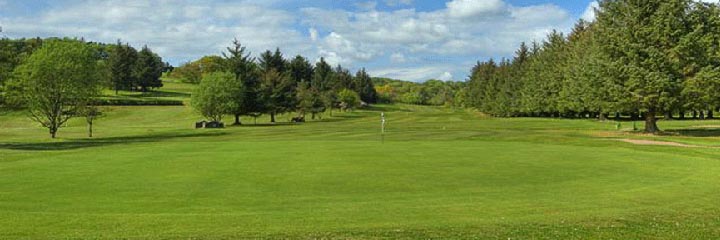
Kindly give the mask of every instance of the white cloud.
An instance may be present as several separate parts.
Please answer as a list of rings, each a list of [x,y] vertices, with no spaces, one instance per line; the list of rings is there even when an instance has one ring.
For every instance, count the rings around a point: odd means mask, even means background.
[[[449,72],[444,72],[444,73],[440,75],[437,79],[443,81],[449,81],[453,80],[453,75]]]
[[[407,61],[404,54],[400,53],[394,53],[390,55],[390,61],[393,63],[405,63]]]
[[[456,70],[453,66],[447,65],[427,65],[429,66],[413,67],[406,67],[388,68],[369,70],[369,74],[375,76],[414,81],[423,81],[431,79],[435,79],[444,80],[439,78],[444,78],[449,80],[452,79],[452,74],[449,72]]]
[[[273,9],[248,2],[237,4],[214,2],[203,3],[189,0],[180,0],[170,4],[165,1],[121,0],[108,0],[104,1],[81,2],[40,12],[37,17],[0,17],[5,31],[10,37],[60,36],[83,37],[91,41],[114,42],[119,39],[137,46],[147,45],[167,59],[179,62],[195,59],[208,54],[218,54],[228,46],[235,37],[250,49],[257,52],[279,46],[291,54],[310,53],[311,49],[306,43],[308,37],[291,27],[298,22],[296,16],[289,12]]]
[[[594,1],[590,3],[583,14],[581,18],[586,21],[590,21],[591,22],[595,20],[596,16],[595,10],[599,8],[599,3],[596,1]],[[708,0],[704,0],[706,1]]]
[[[319,36],[318,30],[314,28],[311,28],[307,31],[309,31],[309,33],[311,41],[316,42],[318,40]]]
[[[328,62],[351,68],[365,66],[379,75],[410,80],[457,77],[468,71],[477,59],[511,55],[522,41],[542,40],[551,29],[568,30],[576,20],[564,9],[552,4],[516,6],[502,0],[451,0],[444,8],[431,11],[421,11],[412,8],[387,11],[377,10],[377,3],[403,8],[413,4],[413,0],[372,0],[357,4],[361,9],[351,10],[319,8],[303,8],[299,10],[280,10],[289,2],[279,0],[257,1],[250,0],[228,1],[167,0],[159,1],[133,0],[75,0],[28,16],[0,15],[4,33],[10,37],[59,36],[82,37],[93,41],[112,42],[121,39],[135,46],[147,45],[173,63],[196,59],[204,55],[221,53],[235,37],[256,54],[279,46],[286,56],[302,54],[311,59],[325,57]],[[407,68],[409,64],[422,67]],[[8,1],[0,0],[0,5]]]
[[[361,2],[355,3],[355,6],[360,9],[365,11],[369,11],[374,10],[377,6],[377,2],[375,1],[368,1],[366,2]]]
[[[386,5],[387,5],[391,7],[399,6],[404,5],[412,5],[413,1],[414,0],[385,0]]]
[[[454,0],[447,3],[446,4],[448,11],[450,17],[462,18],[477,17],[491,17],[496,15],[505,13],[508,9],[508,5],[502,0]]]
[[[329,10],[314,8],[303,9],[305,24],[325,29],[331,29],[341,36],[352,45],[358,45],[352,43],[361,43],[363,47],[355,47],[376,56],[388,55],[394,52],[407,52],[411,54],[426,53],[445,55],[459,54],[466,56],[492,56],[512,54],[521,41],[541,40],[553,29],[565,30],[570,28],[574,21],[568,12],[554,5],[534,5],[523,7],[512,6],[500,0],[477,1],[463,0],[456,0],[446,4],[448,8],[430,12],[419,12],[414,9],[407,9],[383,12],[375,11],[357,13],[339,10]],[[490,18],[474,18],[491,14],[496,17]],[[473,20],[466,20],[461,17],[471,17]],[[459,18],[448,18],[449,14]]]

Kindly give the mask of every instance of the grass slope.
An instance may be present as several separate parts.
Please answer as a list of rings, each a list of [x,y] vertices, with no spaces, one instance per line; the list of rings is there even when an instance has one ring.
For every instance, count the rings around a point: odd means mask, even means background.
[[[711,239],[720,237],[720,149],[633,145],[615,140],[629,138],[669,141],[708,146],[718,145],[717,121],[689,121],[661,122],[660,127],[671,130],[672,136],[643,136],[615,130],[615,124],[586,120],[523,119],[491,119],[470,111],[403,105],[380,105],[367,110],[345,113],[304,124],[252,125],[252,119],[244,119],[245,126],[218,130],[192,130],[198,116],[187,106],[157,107],[112,107],[96,125],[96,139],[86,139],[82,121],[76,120],[60,131],[60,140],[50,141],[46,133],[19,113],[0,113],[0,238],[314,238],[516,238],[577,239],[600,238],[633,239],[642,238]],[[389,124],[385,144],[379,142],[379,112],[386,112]],[[186,100],[186,95],[174,94],[168,97]],[[178,93],[190,88],[177,83]]]

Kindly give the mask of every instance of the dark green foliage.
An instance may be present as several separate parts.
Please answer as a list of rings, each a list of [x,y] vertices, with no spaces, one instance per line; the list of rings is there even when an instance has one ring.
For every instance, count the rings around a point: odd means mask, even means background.
[[[353,76],[348,69],[343,68],[340,64],[334,70],[334,72],[332,82],[332,89],[338,92],[344,89],[356,89],[355,81],[354,80]]]
[[[111,84],[116,93],[121,90],[130,90],[137,81],[134,71],[138,58],[138,53],[135,49],[128,45],[118,41],[117,45],[113,47],[108,59],[109,71],[110,76],[109,77]]]
[[[682,114],[689,110],[712,113],[718,106],[720,83],[717,79],[720,74],[720,58],[718,52],[720,44],[720,12],[717,4],[701,3],[689,0],[652,1],[630,0],[606,0],[600,2],[597,20],[591,23],[580,21],[567,37],[556,31],[552,32],[543,44],[535,44],[530,48],[523,44],[513,61],[496,63],[491,60],[474,66],[468,86],[468,102],[480,110],[496,116],[593,117],[605,118],[610,114],[638,116],[642,113],[645,119],[646,131],[653,133],[659,131],[656,124],[658,114],[664,113],[669,119],[675,111]]]
[[[236,106],[236,107],[232,113],[235,117],[235,121],[234,125],[241,125],[240,116],[258,116],[263,111],[264,107],[262,99],[260,79],[254,57],[250,57],[251,53],[246,52],[246,48],[237,40],[233,40],[233,46],[227,48],[227,53],[223,53],[223,57],[225,60],[226,70],[234,74],[236,81],[240,81],[243,89],[241,104]]]
[[[136,81],[133,87],[138,88],[142,92],[146,92],[152,88],[159,88],[163,86],[162,82],[159,78],[162,76],[163,70],[165,66],[162,60],[158,55],[154,53],[146,46],[138,53],[137,61],[135,65],[134,72],[135,77]]]
[[[311,87],[321,92],[332,90],[332,86],[333,70],[331,66],[322,58],[316,64],[312,81],[311,82]]]
[[[297,83],[305,82],[309,82],[313,79],[314,69],[311,63],[306,59],[302,56],[298,55],[289,63],[288,69],[290,73],[290,77]]]
[[[289,65],[278,48],[274,53],[269,51],[262,54],[259,60],[259,64],[261,72],[261,80],[262,98],[265,104],[264,107],[265,113],[271,114],[271,122],[275,123],[275,115],[287,112],[294,111],[297,106],[297,95],[296,91],[297,85],[297,81],[291,77],[291,72],[287,70]]]
[[[363,67],[362,69],[357,72],[354,79],[355,92],[357,92],[363,102],[370,103],[377,103],[377,93],[374,85],[370,76]]]

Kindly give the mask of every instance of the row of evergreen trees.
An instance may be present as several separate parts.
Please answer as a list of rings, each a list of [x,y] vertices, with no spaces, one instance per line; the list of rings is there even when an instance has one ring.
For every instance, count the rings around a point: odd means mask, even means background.
[[[707,112],[710,118],[720,104],[720,8],[717,4],[705,3],[687,0],[646,1],[642,0],[601,0],[596,13],[597,17],[594,22],[579,21],[568,36],[556,31],[552,32],[544,42],[530,45],[522,44],[514,58],[508,60],[480,62],[473,68],[468,87],[468,104],[494,116],[511,117],[526,116],[549,117],[595,117],[604,118],[612,115],[618,118],[622,115],[645,119],[647,132],[657,133],[657,115],[664,114],[667,119],[677,115],[683,119],[688,112]]]
[[[121,90],[136,91],[146,92],[151,89],[155,88],[159,88],[163,86],[161,79],[163,72],[167,69],[167,64],[163,62],[162,58],[153,52],[145,45],[139,52],[128,44],[124,44],[120,41],[115,45],[111,46],[108,50],[108,57],[107,59],[109,75],[109,80],[116,93]]]
[[[175,75],[189,82],[197,82],[198,75],[202,79],[198,92],[193,97],[193,103],[197,109],[207,117],[217,120],[222,114],[234,115],[236,125],[241,125],[240,116],[258,117],[262,114],[269,114],[272,122],[276,122],[275,115],[297,111],[303,116],[307,113],[312,114],[313,118],[318,114],[329,110],[331,115],[333,109],[349,104],[343,99],[348,99],[355,95],[365,103],[376,103],[377,95],[371,78],[364,68],[353,74],[348,70],[339,66],[332,68],[322,57],[314,66],[304,57],[299,55],[291,59],[285,59],[279,49],[262,53],[258,59],[252,57],[245,47],[236,40],[222,57],[216,56],[205,57],[195,62],[188,63],[174,70]],[[221,94],[224,98],[203,95],[204,90],[212,88],[223,89]],[[231,82],[224,75],[212,74],[217,72],[230,73],[234,76]],[[204,81],[214,81],[205,84]]]

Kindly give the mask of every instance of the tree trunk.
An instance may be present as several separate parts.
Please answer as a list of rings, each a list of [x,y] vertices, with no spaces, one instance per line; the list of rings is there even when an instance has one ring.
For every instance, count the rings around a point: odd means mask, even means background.
[[[88,128],[89,138],[92,138],[93,136],[93,124],[92,122],[88,122]]]
[[[714,113],[712,109],[710,110],[708,110],[707,117],[707,119],[714,119]]]
[[[672,113],[671,111],[666,111],[664,115],[664,120],[673,120]]]
[[[685,120],[685,119],[686,115],[685,117],[686,112],[682,111],[680,111],[679,114],[679,119],[681,120]]]
[[[608,117],[608,114],[606,113],[600,113],[599,116],[599,120],[605,122],[603,121],[607,121]]]
[[[276,121],[275,117],[275,113],[273,111],[271,114],[270,112],[271,119],[271,123],[275,123]]]
[[[699,111],[699,118],[702,120],[706,119],[705,118],[705,112],[703,111]]]
[[[316,118],[316,113],[314,112],[310,113],[312,114],[312,120],[315,120]]]
[[[615,119],[616,121],[620,121],[621,119],[621,113],[617,112],[615,114]]]
[[[697,119],[698,118],[698,114],[697,111],[693,111],[692,116],[693,119]]]
[[[51,138],[54,139],[56,138],[56,135],[57,129],[51,128],[50,129]]]
[[[233,125],[237,126],[242,125],[241,121],[240,120],[240,116],[239,114],[235,114],[234,117],[235,117],[235,121]]]
[[[648,133],[656,134],[660,131],[658,127],[657,126],[657,120],[655,115],[655,111],[648,111],[645,116],[645,132]]]

